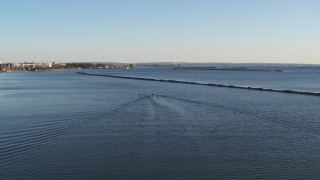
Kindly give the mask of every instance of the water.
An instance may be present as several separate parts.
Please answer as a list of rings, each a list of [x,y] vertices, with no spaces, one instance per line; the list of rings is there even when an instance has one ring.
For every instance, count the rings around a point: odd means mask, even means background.
[[[71,70],[68,71],[0,73],[0,179],[317,179],[320,174],[320,158],[319,151],[320,133],[319,112],[320,98],[310,96],[212,87],[121,79],[80,75]],[[312,69],[297,70],[287,73],[202,71],[178,71],[166,68],[149,68],[145,67],[133,70],[82,70],[104,74],[114,74],[172,79],[242,85],[265,86],[276,88],[320,91],[318,80],[319,74],[318,70]],[[154,91],[159,92],[159,96],[138,96],[139,91],[149,94]],[[267,79],[271,83],[264,83]]]
[[[291,67],[285,68],[285,66],[254,66],[247,69],[268,70],[281,70],[284,72],[268,72],[236,71],[225,71],[203,70],[172,70],[172,68],[152,68],[148,67],[144,68],[140,68],[139,71],[125,71],[107,72],[110,74],[123,75],[127,75],[143,77],[147,77],[179,80],[192,81],[207,83],[211,83],[231,85],[244,86],[258,87],[275,89],[290,90],[302,91],[315,92],[320,92],[320,67],[316,66],[306,67],[305,68]],[[104,74],[106,71],[98,71],[94,73],[98,73]]]

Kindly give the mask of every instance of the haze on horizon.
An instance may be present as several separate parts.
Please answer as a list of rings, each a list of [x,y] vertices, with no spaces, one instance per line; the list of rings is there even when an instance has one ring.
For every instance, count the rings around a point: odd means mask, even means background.
[[[320,10],[320,1],[315,0],[194,0],[66,0],[0,0],[0,59],[4,62],[38,61],[55,60],[59,62],[85,61],[148,62],[168,61],[199,62],[261,63],[299,63],[320,64]]]

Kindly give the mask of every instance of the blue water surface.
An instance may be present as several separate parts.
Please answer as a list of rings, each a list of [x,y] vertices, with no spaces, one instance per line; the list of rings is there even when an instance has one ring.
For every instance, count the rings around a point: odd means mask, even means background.
[[[202,86],[81,75],[76,73],[80,70],[64,70],[64,71],[0,73],[0,179],[317,179],[320,174],[320,158],[319,154],[320,130],[319,113],[320,97],[311,96]],[[110,74],[215,83],[310,91],[315,92],[320,91],[319,80],[320,71],[313,69],[289,68],[282,72],[250,72],[228,71],[176,70],[169,68],[141,67],[133,70],[123,70],[93,69],[80,71],[102,74]],[[157,92],[156,96],[151,96],[151,92]],[[141,91],[145,96],[138,95]]]

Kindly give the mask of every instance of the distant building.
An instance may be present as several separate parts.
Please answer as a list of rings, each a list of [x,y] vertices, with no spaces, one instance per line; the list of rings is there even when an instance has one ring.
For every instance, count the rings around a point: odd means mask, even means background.
[[[52,61],[48,61],[47,66],[50,68],[57,64],[55,61],[51,62]]]
[[[37,65],[33,62],[28,63],[30,62],[25,62],[21,65],[24,67],[28,67],[32,68],[31,67],[33,68]]]
[[[51,68],[52,68],[52,62],[49,61],[48,63],[48,67]]]

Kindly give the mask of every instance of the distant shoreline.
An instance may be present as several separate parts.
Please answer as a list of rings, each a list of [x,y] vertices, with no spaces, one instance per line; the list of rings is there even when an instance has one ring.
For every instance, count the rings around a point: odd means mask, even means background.
[[[224,68],[208,67],[176,67],[178,68],[174,68],[172,69],[179,70],[205,70],[222,71],[248,71],[253,72],[251,71],[256,72],[283,72],[283,70],[275,70],[259,69],[255,69],[239,68]]]

